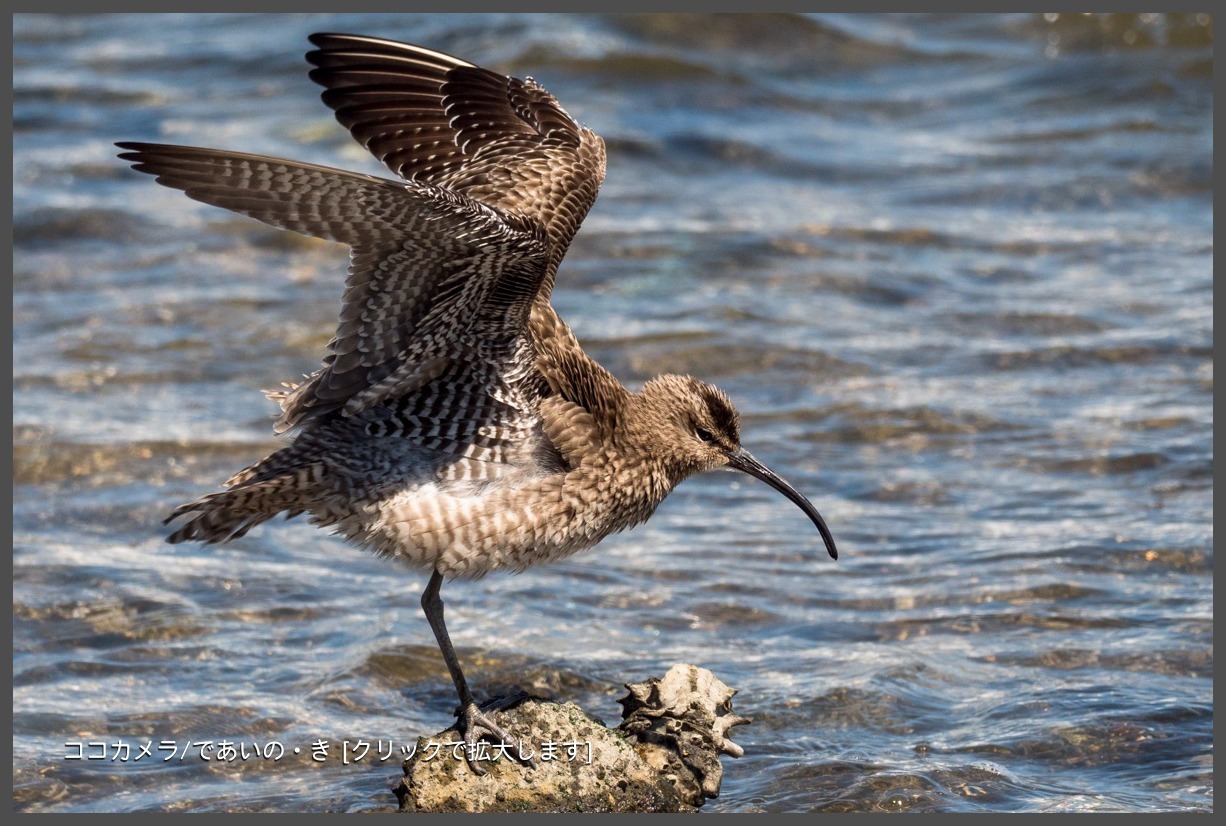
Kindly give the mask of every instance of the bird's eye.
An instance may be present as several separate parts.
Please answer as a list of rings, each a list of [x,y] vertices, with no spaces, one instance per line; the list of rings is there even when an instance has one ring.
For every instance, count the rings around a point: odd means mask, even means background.
[[[715,438],[712,433],[702,428],[697,428],[694,434],[702,441],[709,444],[715,443]]]

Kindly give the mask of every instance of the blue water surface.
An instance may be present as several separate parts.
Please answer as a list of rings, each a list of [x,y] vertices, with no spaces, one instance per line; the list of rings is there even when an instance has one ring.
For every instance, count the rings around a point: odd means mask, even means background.
[[[1213,807],[1212,356],[1212,18],[1207,15],[162,15],[65,17],[14,16],[14,329],[13,786],[18,811],[347,811],[394,808],[399,759],[345,761],[346,740],[406,744],[450,724],[455,695],[417,601],[426,578],[367,555],[301,520],[271,522],[229,546],[165,545],[162,518],[277,446],[262,390],[315,369],[335,322],[346,263],[345,248],[279,232],[160,187],[115,158],[118,139],[176,142],[276,155],[387,176],[321,105],[302,56],[312,31],[350,31],[415,42],[543,84],[608,143],[608,178],[560,273],[553,301],[590,353],[633,388],[658,372],[692,373],[721,385],[741,408],[744,445],[818,504],[843,552],[833,563],[801,511],[751,477],[716,473],[686,481],[647,524],[556,565],[445,586],[450,632],[479,697],[519,688],[581,703],[594,715],[616,721],[623,684],[695,662],[739,690],[734,707],[755,722],[734,732],[746,756],[725,762],[723,790],[705,811],[1211,811]],[[281,757],[201,761],[198,743],[286,747]]]

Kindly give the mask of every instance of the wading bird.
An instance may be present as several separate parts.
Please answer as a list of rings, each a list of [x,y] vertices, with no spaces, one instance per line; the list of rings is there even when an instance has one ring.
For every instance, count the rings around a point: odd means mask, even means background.
[[[605,537],[646,520],[676,485],[694,473],[726,468],[745,472],[771,485],[800,507],[818,528],[831,557],[838,557],[833,537],[813,504],[741,447],[737,412],[724,391],[689,376],[661,375],[632,393],[587,354],[549,303],[557,268],[606,174],[602,138],[575,122],[537,82],[509,77],[429,49],[363,36],[318,33],[307,56],[324,101],[358,141],[403,180],[391,180],[298,162],[221,150],[123,142],[121,158],[194,199],[250,216],[275,227],[348,244],[352,252],[339,322],[319,371],[271,396],[282,407],[275,431],[294,434],[291,443],[229,478],[223,490],[177,508],[167,520],[186,519],[168,541],[227,542],[279,513],[304,514],[357,544],[431,575],[420,601],[457,690],[470,764],[482,735],[515,742],[495,719],[499,706],[476,706],[445,628],[440,588],[445,578],[475,578],[496,570],[518,571],[590,548]]]

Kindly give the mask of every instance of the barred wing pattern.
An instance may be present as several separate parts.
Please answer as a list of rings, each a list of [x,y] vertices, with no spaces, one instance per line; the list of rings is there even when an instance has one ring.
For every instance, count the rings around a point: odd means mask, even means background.
[[[512,461],[512,451],[536,451],[536,461],[553,462],[540,431],[542,398],[553,391],[583,404],[568,373],[584,368],[552,354],[578,345],[548,304],[556,269],[595,198],[605,171],[604,141],[569,117],[552,95],[530,79],[518,80],[426,48],[358,35],[314,34],[311,78],[326,88],[321,97],[358,141],[405,181],[401,182],[291,161],[227,151],[125,142],[123,158],[194,199],[243,213],[276,227],[349,244],[351,259],[338,327],[318,372],[274,397],[283,407],[275,428],[279,433],[340,417],[357,418],[370,436],[404,435],[419,444],[478,462]],[[492,473],[468,464],[464,474]]]
[[[605,148],[601,138],[574,121],[551,94],[532,80],[512,78],[429,49],[376,38],[342,34],[314,34],[310,40],[319,48],[306,56],[317,67],[309,76],[326,89],[322,98],[353,137],[395,173],[409,180],[434,183],[513,214],[535,219],[545,227],[550,239],[549,265],[542,284],[542,299],[548,298],[556,268],[584,217],[594,202],[605,173]]]
[[[286,395],[276,430],[284,431],[339,409],[351,416],[384,401],[413,392],[447,372],[454,374],[458,364],[476,358],[496,362],[524,355],[515,351],[548,263],[548,243],[541,226],[427,182],[401,183],[320,166],[241,153],[154,144],[122,143],[123,157],[167,186],[181,190],[194,199],[245,214],[276,227],[351,245],[352,257],[339,324],[321,370]]]

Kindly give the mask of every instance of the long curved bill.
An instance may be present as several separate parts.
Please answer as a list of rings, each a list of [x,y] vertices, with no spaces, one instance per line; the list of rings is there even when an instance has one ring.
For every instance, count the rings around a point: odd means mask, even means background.
[[[838,559],[838,554],[834,539],[822,516],[810,502],[791,485],[760,462],[743,448],[729,454],[729,467],[745,472],[763,481],[781,493],[802,509],[819,530],[831,558]]]

